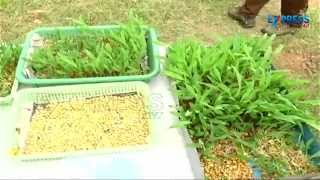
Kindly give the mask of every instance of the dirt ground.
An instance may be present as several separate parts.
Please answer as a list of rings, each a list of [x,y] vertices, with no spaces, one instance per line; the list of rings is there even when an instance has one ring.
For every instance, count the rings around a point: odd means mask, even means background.
[[[318,72],[320,72],[320,54],[312,53],[301,53],[303,54],[295,53],[285,52],[281,54],[279,58],[275,63],[277,67],[282,69],[286,68],[290,70],[292,74],[293,73],[297,73],[309,76],[313,76],[314,75]]]
[[[320,69],[320,43],[318,38],[320,37],[320,30],[312,34],[315,38],[314,44],[310,42],[304,42],[304,37],[300,37],[300,34],[298,34],[298,38],[302,38],[297,40],[297,37],[287,37],[281,40],[287,47],[283,53],[279,56],[275,62],[276,67],[282,69],[286,69],[290,71],[294,75],[300,75],[304,77],[318,81],[320,81],[319,77]],[[276,15],[280,5],[280,1],[271,1],[262,11],[260,15],[260,19],[258,21],[258,26],[262,27],[263,21],[261,17],[271,14],[275,13]],[[309,10],[320,10],[320,0],[309,0]],[[313,25],[319,28],[320,20],[320,11],[314,16],[313,20],[316,21]],[[312,48],[305,46],[305,44],[313,44]],[[254,30],[258,32],[258,29]],[[320,91],[318,88],[317,91]]]

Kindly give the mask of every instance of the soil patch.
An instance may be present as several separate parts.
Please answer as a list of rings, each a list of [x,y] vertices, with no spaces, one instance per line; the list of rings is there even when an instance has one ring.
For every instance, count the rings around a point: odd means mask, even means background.
[[[311,76],[313,76],[320,72],[320,54],[310,53],[305,53],[301,54],[289,52],[283,52],[275,62],[275,66],[278,68],[282,69],[286,69],[290,71],[292,73],[298,73],[302,75]]]

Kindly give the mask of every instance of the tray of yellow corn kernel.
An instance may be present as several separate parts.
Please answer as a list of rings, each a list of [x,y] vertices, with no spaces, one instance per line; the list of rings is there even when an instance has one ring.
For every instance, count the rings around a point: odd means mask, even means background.
[[[24,160],[35,160],[56,159],[82,155],[98,154],[105,153],[113,153],[121,151],[142,150],[146,148],[152,144],[153,135],[152,130],[152,118],[150,110],[149,92],[148,85],[142,82],[128,82],[124,83],[117,83],[63,86],[40,88],[23,90],[18,93],[14,100],[16,127],[14,133],[15,141],[11,152],[17,159]]]

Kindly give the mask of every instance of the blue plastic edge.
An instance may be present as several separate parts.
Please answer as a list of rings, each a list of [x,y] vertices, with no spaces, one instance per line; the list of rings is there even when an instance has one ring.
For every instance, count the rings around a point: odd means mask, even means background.
[[[252,169],[253,175],[253,179],[256,180],[262,179],[262,173],[261,169],[257,166],[255,165],[254,161],[249,161],[248,163],[250,168]]]
[[[307,154],[310,156],[311,156],[319,152],[320,152],[320,138],[318,137],[314,134],[313,133],[310,128],[307,124],[302,124],[302,128],[298,127],[300,126],[295,127],[296,132],[298,133],[297,142],[297,143],[301,144],[300,143],[308,144],[306,143],[311,142],[310,145],[307,150]],[[257,166],[255,165],[254,161],[249,161],[249,166],[252,168],[253,172],[253,179],[262,179],[262,173],[261,169]],[[320,157],[316,157],[311,160],[313,164],[320,167]],[[273,64],[271,67],[271,70],[276,70],[275,66]]]
[[[310,126],[306,125],[308,124],[304,124],[303,123],[302,128],[296,127],[296,130],[300,133],[301,137],[300,139],[298,136],[297,143],[301,143],[308,144],[306,143],[310,142],[309,146],[307,148],[307,153],[310,157],[311,156],[319,152],[320,152],[320,138],[318,137],[311,131]],[[316,157],[312,159],[311,158],[312,163],[320,167],[320,157]]]
[[[303,124],[301,129],[298,125],[295,129],[298,134],[297,141],[298,144],[302,143],[306,144],[311,141],[310,145],[307,150],[307,154],[310,156],[311,156],[319,152],[320,152],[320,138],[315,135],[311,130],[309,126],[305,124]],[[249,161],[249,165],[251,168],[253,172],[253,179],[262,179],[262,173],[261,169],[257,166],[255,165],[254,161]],[[311,160],[313,164],[319,167],[320,167],[320,157],[316,157]]]

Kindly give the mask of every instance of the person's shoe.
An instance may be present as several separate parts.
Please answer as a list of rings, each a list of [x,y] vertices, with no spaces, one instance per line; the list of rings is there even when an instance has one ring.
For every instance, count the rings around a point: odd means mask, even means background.
[[[293,35],[299,30],[301,26],[285,25],[280,25],[279,27],[275,27],[268,25],[270,26],[264,27],[266,28],[261,29],[261,32],[270,36],[274,35],[279,36],[287,35],[289,34]]]
[[[239,22],[242,27],[247,28],[251,28],[255,27],[256,22],[255,21],[255,17],[247,16],[240,13],[240,7],[237,7],[229,9],[228,14],[228,16],[235,20]]]

